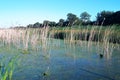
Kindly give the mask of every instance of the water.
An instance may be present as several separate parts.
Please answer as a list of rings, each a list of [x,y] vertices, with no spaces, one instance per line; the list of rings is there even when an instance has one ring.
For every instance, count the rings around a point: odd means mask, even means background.
[[[64,43],[64,41],[62,40],[51,40],[45,44],[39,45],[37,50],[33,49],[29,49],[29,53],[27,54],[23,54],[21,50],[16,48],[12,47],[10,49],[5,46],[3,48],[1,45],[0,54],[0,59],[2,59],[4,55],[5,58],[3,62],[6,63],[8,63],[9,59],[13,56],[15,55],[19,55],[19,57],[16,61],[15,65],[15,69],[13,75],[13,80],[120,80],[120,50],[115,48],[114,50],[113,48],[113,52],[109,59],[105,57],[101,58],[100,57],[96,50],[96,46],[95,45],[91,45],[89,49],[91,50],[88,50],[86,46],[75,44],[76,45]]]

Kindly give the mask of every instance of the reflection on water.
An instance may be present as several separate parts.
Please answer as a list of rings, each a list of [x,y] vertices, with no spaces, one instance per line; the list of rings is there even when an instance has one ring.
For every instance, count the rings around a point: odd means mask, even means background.
[[[119,55],[120,50],[115,48],[109,47],[108,50],[111,50],[112,54],[110,53],[109,59],[107,59],[106,54],[103,54],[103,58],[100,58],[100,53],[102,53],[105,51],[101,48],[105,48],[101,45],[96,45],[96,43],[94,43],[88,46],[86,46],[87,42],[83,42],[82,44],[77,43],[73,44],[74,43],[69,44],[62,40],[51,40],[44,45],[44,44],[38,46],[37,49],[28,49],[29,54],[23,54],[21,53],[21,49],[17,49],[13,47],[10,48],[10,49],[6,46],[2,47],[1,45],[0,54],[0,60],[3,56],[7,57],[5,59],[4,62],[8,62],[6,60],[10,58],[8,57],[11,57],[16,54],[20,55],[20,57],[16,60],[17,64],[16,63],[15,69],[13,75],[13,80],[120,80],[120,56],[119,58],[120,54]]]

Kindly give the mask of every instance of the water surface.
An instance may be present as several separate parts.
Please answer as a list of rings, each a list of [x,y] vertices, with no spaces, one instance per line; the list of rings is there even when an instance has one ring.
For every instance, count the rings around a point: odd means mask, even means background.
[[[28,49],[28,53],[27,54],[23,54],[21,49],[16,49],[18,48],[5,46],[3,47],[1,44],[0,55],[0,59],[4,59],[3,63],[7,63],[11,57],[12,58],[15,55],[19,55],[19,57],[16,61],[15,65],[15,69],[13,75],[13,80],[120,80],[120,50],[115,48],[115,50],[114,48],[112,54],[109,58],[109,59],[105,57],[101,58],[100,59],[99,53],[95,50],[97,50],[97,46],[91,44],[88,51],[87,45],[86,47],[83,43],[83,45],[74,44],[70,44],[66,43],[62,40],[51,40],[44,44],[38,44],[40,45],[36,48],[38,49]]]

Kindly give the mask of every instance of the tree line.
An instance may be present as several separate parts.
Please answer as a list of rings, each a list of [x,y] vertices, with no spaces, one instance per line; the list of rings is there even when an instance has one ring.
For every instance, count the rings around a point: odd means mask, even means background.
[[[99,25],[97,26],[102,25],[104,26],[117,24],[120,25],[120,11],[112,12],[114,11],[102,11],[98,13],[97,12],[96,19],[97,20],[93,21],[90,20],[91,16],[88,12],[85,12],[81,13],[79,17],[78,18],[75,14],[71,13],[68,13],[67,15],[67,19],[59,19],[59,22],[52,21],[46,20],[43,21],[43,23],[35,22],[37,23],[27,25],[27,28],[37,28],[50,26],[51,27],[59,27],[57,26],[62,27],[64,27],[78,25]]]

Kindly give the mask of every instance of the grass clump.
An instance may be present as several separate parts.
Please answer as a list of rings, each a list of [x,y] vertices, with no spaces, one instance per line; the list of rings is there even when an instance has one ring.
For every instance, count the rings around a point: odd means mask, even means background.
[[[8,62],[5,62],[1,60],[2,62],[0,64],[0,80],[12,80],[13,72],[14,72],[16,59],[18,59],[18,56],[16,56],[12,57]],[[3,60],[4,60],[4,59],[3,58]]]
[[[22,49],[22,54],[29,54],[29,51],[25,49],[23,51]]]

